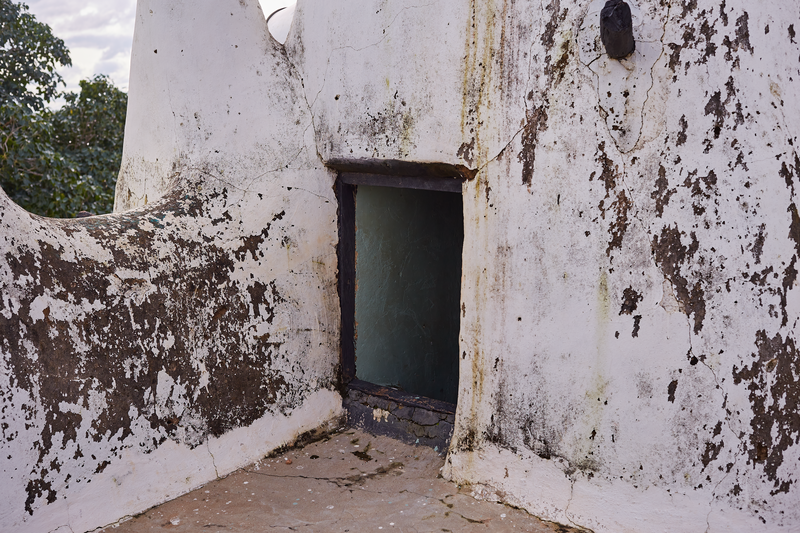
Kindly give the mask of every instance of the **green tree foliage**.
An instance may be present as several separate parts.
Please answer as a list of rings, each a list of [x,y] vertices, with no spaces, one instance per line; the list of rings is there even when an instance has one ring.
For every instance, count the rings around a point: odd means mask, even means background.
[[[113,209],[114,188],[121,159],[127,96],[102,75],[80,82],[80,93],[59,93],[58,86],[64,82],[55,70],[59,66],[70,65],[69,53],[63,42],[52,35],[49,26],[39,22],[28,12],[26,5],[0,0],[0,184],[6,193],[21,206],[35,213],[56,217],[71,217],[83,210],[98,214],[109,212]],[[54,112],[44,106],[58,96],[63,96],[66,105]]]
[[[62,179],[53,184],[54,193],[60,208],[59,216],[84,210],[97,214],[110,212],[113,208],[115,186],[121,162],[125,121],[127,106],[127,94],[116,88],[106,76],[98,75],[91,79],[80,81],[80,94],[70,93],[65,95],[66,105],[52,113],[53,142],[56,152],[66,159],[69,164],[69,173],[64,174]]]
[[[56,67],[72,65],[69,53],[63,41],[53,36],[49,26],[37,21],[33,15],[27,12],[28,5],[15,3],[10,0],[0,0],[0,104],[16,103],[33,110],[41,110],[45,103],[57,95],[59,83],[63,83],[61,77],[56,71]]]

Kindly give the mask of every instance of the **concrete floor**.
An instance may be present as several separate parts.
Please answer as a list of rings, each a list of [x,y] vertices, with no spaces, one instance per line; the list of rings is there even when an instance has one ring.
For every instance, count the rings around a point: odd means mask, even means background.
[[[538,520],[523,511],[500,504],[474,500],[468,486],[459,487],[440,478],[439,473],[444,463],[444,453],[427,447],[408,445],[390,438],[371,435],[359,430],[346,430],[328,438],[259,462],[122,523],[107,527],[102,531],[118,533],[135,533],[160,531],[213,533],[219,531],[255,532],[270,531],[327,532],[347,532],[358,533],[376,531],[416,532],[493,532],[520,531],[538,533],[566,533],[578,530]]]

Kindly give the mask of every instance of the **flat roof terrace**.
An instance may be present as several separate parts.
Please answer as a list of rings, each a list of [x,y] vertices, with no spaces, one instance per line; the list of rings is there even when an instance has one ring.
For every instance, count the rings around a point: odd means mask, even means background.
[[[235,531],[240,532],[287,531],[310,532],[476,532],[520,531],[536,533],[568,533],[582,530],[542,521],[519,509],[481,499],[480,487],[459,486],[442,479],[439,474],[444,463],[445,451],[425,446],[410,445],[386,436],[376,436],[358,429],[343,429],[308,445],[265,458],[251,465],[137,516],[107,527],[103,531],[119,533],[139,533],[156,531],[195,532]]]

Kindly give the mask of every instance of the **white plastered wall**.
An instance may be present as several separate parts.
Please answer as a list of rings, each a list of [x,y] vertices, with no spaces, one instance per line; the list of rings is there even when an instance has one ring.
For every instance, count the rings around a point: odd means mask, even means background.
[[[800,228],[795,195],[800,183],[794,125],[800,110],[788,95],[797,92],[797,6],[779,2],[632,2],[637,52],[622,63],[604,57],[597,24],[603,1],[386,3],[377,1],[337,2],[301,1],[285,48],[299,69],[313,114],[319,149],[325,160],[373,158],[460,164],[479,171],[464,187],[465,237],[463,264],[460,392],[455,435],[444,474],[456,481],[478,484],[476,494],[517,504],[545,518],[602,531],[797,531],[800,521],[796,510],[800,408],[795,384],[800,368],[795,341],[800,300],[796,294]]]
[[[339,307],[336,289],[336,205],[332,172],[325,168],[316,153],[311,116],[303,97],[301,80],[268,31],[257,1],[158,2],[143,0],[138,3],[124,153],[114,214],[75,220],[51,220],[26,213],[0,192],[0,316],[4,437],[0,462],[5,478],[0,494],[0,522],[15,531],[88,531],[142,511],[247,464],[304,433],[339,419],[342,401],[334,383],[339,341]]]
[[[228,196],[208,203],[217,222],[190,229],[202,237],[229,240],[238,280],[257,275],[274,282],[285,306],[296,310],[267,325],[259,314],[258,337],[268,333],[288,341],[286,375],[301,361],[310,361],[321,390],[299,395],[305,408],[329,400],[325,380],[336,363],[338,321],[334,282],[335,206],[331,175],[319,161],[367,158],[449,163],[479,170],[464,186],[465,232],[462,293],[461,386],[455,433],[444,475],[476,486],[476,495],[517,504],[542,517],[599,531],[798,531],[798,439],[800,435],[797,270],[800,230],[796,196],[800,181],[794,126],[800,113],[791,96],[797,92],[797,6],[775,1],[638,2],[633,6],[637,53],[620,65],[603,58],[596,25],[600,3],[553,0],[546,2],[299,2],[284,52],[269,38],[257,6],[243,2],[139,3],[131,89],[131,108],[116,209],[156,205],[176,190]],[[266,261],[240,244],[271,223],[282,232],[264,248]],[[40,237],[51,230],[22,227],[19,212],[5,205],[2,222]],[[14,441],[25,449],[33,436]],[[169,453],[171,439],[157,453]]]

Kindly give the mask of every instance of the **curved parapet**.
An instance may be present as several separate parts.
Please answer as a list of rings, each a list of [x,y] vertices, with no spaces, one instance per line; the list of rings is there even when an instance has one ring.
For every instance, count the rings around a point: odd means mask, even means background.
[[[267,32],[264,18],[255,2],[144,2],[139,3],[124,158],[114,214],[71,220],[46,219],[23,211],[0,192],[0,400],[2,404],[2,523],[15,531],[89,530],[142,510],[240,467],[338,415],[340,402],[332,384],[338,351],[338,302],[335,286],[336,207],[331,173],[321,166],[309,137],[310,117],[301,95],[301,83]]]
[[[800,164],[796,136],[800,8],[791,2],[731,0],[629,2],[636,50],[620,60],[606,56],[598,23],[604,0],[387,2],[372,0],[298,2],[285,46],[272,39],[254,0],[142,2],[138,6],[125,151],[115,214],[72,222],[35,218],[0,198],[0,336],[4,450],[3,521],[33,531],[97,525],[114,512],[87,503],[102,492],[123,512],[142,509],[219,473],[334,414],[339,322],[335,255],[337,214],[331,167],[350,173],[461,175],[464,225],[461,275],[458,402],[453,438],[443,476],[475,486],[475,495],[503,500],[547,519],[601,531],[796,531],[800,443],[798,258],[800,254]]]
[[[280,170],[317,168],[320,163],[314,146],[311,116],[305,101],[301,79],[269,32],[257,0],[218,2],[158,2],[143,0],[138,2],[132,54],[128,114],[121,171],[117,185],[115,210],[120,211],[152,202],[169,190],[183,169],[204,167],[210,172],[219,174],[221,180],[243,189],[256,177],[264,179]]]

